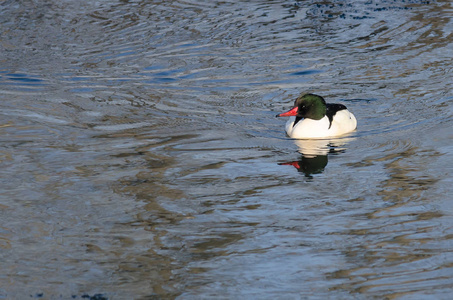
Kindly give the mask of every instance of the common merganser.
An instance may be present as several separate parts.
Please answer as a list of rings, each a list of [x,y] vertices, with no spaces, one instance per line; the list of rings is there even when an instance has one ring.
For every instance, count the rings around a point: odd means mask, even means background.
[[[295,101],[293,108],[286,112],[277,115],[277,117],[290,117],[285,126],[286,132],[289,137],[297,139],[318,139],[343,135],[355,130],[357,126],[357,121],[355,117],[351,112],[347,110],[346,106],[339,104],[326,103],[322,97],[314,94],[301,94]]]

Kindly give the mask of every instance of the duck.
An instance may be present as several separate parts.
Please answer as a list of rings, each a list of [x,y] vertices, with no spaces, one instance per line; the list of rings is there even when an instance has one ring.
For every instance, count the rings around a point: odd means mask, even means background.
[[[354,115],[349,111],[345,105],[336,103],[326,103],[323,97],[311,93],[307,94],[302,93],[295,101],[293,107],[288,111],[277,115],[276,117],[290,117],[286,124],[285,129],[288,136],[295,139],[320,139],[341,136],[349,133],[353,131],[357,128],[357,121]]]

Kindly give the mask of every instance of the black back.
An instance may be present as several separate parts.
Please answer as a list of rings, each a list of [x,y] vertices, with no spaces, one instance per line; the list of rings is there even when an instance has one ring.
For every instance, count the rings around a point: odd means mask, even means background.
[[[334,103],[334,104],[331,103],[327,103],[326,106],[326,114],[330,122],[329,127],[329,129],[331,125],[333,120],[334,115],[339,111],[347,109],[345,105],[339,104]]]

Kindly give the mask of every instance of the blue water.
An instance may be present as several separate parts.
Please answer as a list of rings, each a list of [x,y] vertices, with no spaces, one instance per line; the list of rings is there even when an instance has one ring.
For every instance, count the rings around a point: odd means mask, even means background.
[[[0,223],[0,299],[88,299],[449,299],[453,284],[452,160],[453,98],[451,77],[453,46],[452,6],[449,1],[109,1],[66,1],[5,1],[0,4]],[[307,91],[347,106],[358,118],[358,129],[347,137],[318,141],[290,140],[284,133],[285,120],[274,116],[290,108],[296,96]]]

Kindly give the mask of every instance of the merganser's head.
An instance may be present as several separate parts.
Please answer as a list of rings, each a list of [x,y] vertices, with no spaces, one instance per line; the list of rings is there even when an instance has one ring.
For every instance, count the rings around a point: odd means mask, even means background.
[[[293,108],[288,111],[284,113],[278,114],[277,117],[294,116],[301,118],[308,118],[316,120],[322,119],[326,114],[326,103],[324,99],[320,96],[313,94],[302,94],[295,100]]]

